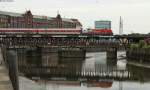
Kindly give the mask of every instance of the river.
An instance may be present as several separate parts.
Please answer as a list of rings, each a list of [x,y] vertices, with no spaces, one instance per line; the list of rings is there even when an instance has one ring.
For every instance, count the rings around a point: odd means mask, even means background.
[[[61,59],[61,62],[59,59],[57,55],[57,53],[47,52],[46,54],[45,52],[40,55],[40,58],[36,56],[36,57],[32,55],[28,55],[28,57],[25,57],[25,53],[24,55],[20,55],[20,57],[24,57],[24,60],[28,60],[36,59],[36,60],[40,59],[45,63],[50,63],[57,66],[61,65],[62,66],[77,65],[78,71],[79,69],[82,73],[83,72],[85,68],[91,71],[96,71],[98,66],[104,73],[104,75],[106,77],[101,77],[97,79],[87,79],[83,78],[73,79],[68,79],[60,77],[53,77],[46,79],[37,79],[31,80],[31,78],[28,78],[24,76],[20,76],[19,78],[20,86],[20,90],[150,90],[150,69],[148,68],[131,65],[127,63],[126,59],[119,59],[118,61],[114,60],[107,60],[106,57],[106,52],[94,52],[86,53],[86,58],[83,60],[78,58],[74,59],[75,58],[65,59]],[[127,70],[129,72],[127,73],[123,73],[124,76],[121,78],[119,78],[116,76],[115,75],[110,78],[110,77],[105,75],[106,74],[109,72],[107,71],[114,72],[109,70],[111,70],[111,68],[115,68],[116,70],[123,71]],[[118,52],[118,58],[122,58],[120,56],[126,55],[125,54],[125,52]],[[95,72],[99,75],[101,74],[99,72]],[[122,73],[118,72],[121,73],[118,75],[122,75]],[[68,69],[66,70],[70,70],[72,69]]]

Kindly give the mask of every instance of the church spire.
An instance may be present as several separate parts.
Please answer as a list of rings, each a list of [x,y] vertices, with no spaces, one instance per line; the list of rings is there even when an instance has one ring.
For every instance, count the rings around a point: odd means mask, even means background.
[[[59,9],[57,12],[57,16],[56,17],[57,19],[61,19],[61,15],[59,13]]]

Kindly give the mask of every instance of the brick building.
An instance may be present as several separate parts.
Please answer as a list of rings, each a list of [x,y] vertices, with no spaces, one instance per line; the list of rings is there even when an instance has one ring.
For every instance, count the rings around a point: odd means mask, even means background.
[[[80,22],[76,19],[74,19],[62,18],[60,14],[59,14],[55,17],[49,17],[45,16],[33,15],[30,10],[28,12],[27,10],[24,14],[14,13],[10,12],[0,11],[0,28],[82,28],[82,26]]]

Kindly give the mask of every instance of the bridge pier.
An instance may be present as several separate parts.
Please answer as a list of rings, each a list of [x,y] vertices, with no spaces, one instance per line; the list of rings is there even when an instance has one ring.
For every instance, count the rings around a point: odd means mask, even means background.
[[[86,54],[86,51],[80,48],[68,47],[70,48],[60,48],[62,49],[58,51],[58,53],[59,57],[64,58],[85,58]]]
[[[106,55],[108,60],[117,60],[117,48],[116,47],[112,47],[108,49],[107,49],[106,53],[108,53]]]

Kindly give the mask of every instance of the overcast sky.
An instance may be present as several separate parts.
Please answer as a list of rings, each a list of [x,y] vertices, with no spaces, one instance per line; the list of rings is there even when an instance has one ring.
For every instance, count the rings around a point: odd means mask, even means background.
[[[12,0],[15,2],[0,2],[0,10],[4,11],[8,11],[22,13],[30,9],[34,15],[43,15],[53,17],[55,17],[57,14],[58,9],[59,11],[62,16],[62,17],[69,18],[75,18],[79,19],[82,24],[83,24],[84,28],[90,27],[93,28],[94,26],[94,21],[97,20],[111,20],[112,22],[112,29],[115,34],[119,33],[119,17],[122,16],[124,25],[124,33],[146,33],[150,32],[150,0]],[[0,0],[0,1],[4,1],[2,0]]]

